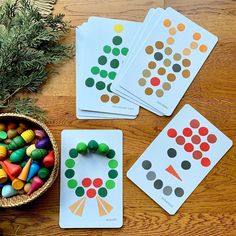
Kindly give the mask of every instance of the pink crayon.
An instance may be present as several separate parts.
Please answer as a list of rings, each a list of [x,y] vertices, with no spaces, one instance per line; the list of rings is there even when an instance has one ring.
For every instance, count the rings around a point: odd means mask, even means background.
[[[27,194],[30,195],[35,191],[41,187],[42,185],[43,187],[44,182],[37,176],[35,176],[32,181],[31,187],[30,188]]]

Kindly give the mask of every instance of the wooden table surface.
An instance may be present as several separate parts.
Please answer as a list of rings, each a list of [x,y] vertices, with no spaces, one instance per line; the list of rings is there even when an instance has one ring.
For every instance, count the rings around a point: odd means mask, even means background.
[[[98,16],[138,21],[142,21],[149,8],[156,7],[166,7],[171,6],[219,37],[219,42],[205,63],[175,111],[172,117],[159,117],[143,109],[136,120],[102,120],[82,121],[75,118],[75,59],[68,62],[58,68],[59,74],[51,77],[39,96],[39,104],[48,111],[49,122],[46,123],[52,131],[60,148],[60,134],[63,129],[121,129],[124,133],[124,225],[121,229],[87,229],[63,230],[59,228],[58,222],[59,216],[59,178],[45,195],[25,206],[13,209],[0,209],[0,235],[116,235],[232,235],[236,235],[236,147],[232,148],[216,166],[197,188],[180,209],[176,215],[170,216],[125,177],[127,171],[152,141],[168,123],[175,114],[181,109],[184,104],[189,103],[194,107],[236,143],[236,24],[236,4],[235,0],[218,1],[214,0],[165,0],[58,0],[54,12],[65,12],[67,20],[71,20],[71,24],[75,27],[86,21],[89,16]],[[75,39],[74,27],[67,39],[68,42],[74,43]]]

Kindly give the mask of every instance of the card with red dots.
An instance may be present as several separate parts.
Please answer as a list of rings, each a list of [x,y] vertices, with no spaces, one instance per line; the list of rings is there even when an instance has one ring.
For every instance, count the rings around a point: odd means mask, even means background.
[[[194,190],[218,162],[233,145],[232,141],[193,108],[189,105],[185,105],[166,127],[162,131],[130,169],[127,174],[128,178],[132,181],[165,210],[172,215],[176,213],[181,206]]]
[[[172,114],[175,108],[192,82],[217,42],[217,37],[181,14],[171,8],[167,8],[162,15],[160,20],[152,28],[139,46],[139,50],[133,58],[128,68],[122,77],[119,85],[129,93],[133,97],[140,100],[150,106],[157,110],[161,113],[168,116]]]
[[[63,130],[61,137],[62,138],[61,155],[61,169],[60,192],[60,215],[59,224],[61,228],[120,228],[123,224],[123,169],[122,165],[123,157],[123,136],[122,131],[118,130]]]

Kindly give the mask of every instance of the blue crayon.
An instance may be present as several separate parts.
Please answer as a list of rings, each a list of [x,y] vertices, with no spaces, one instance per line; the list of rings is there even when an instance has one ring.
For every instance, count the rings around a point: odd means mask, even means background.
[[[40,168],[40,167],[41,166],[36,163],[32,163],[30,167],[26,182],[27,182],[33,177],[36,175],[37,175],[38,172]]]

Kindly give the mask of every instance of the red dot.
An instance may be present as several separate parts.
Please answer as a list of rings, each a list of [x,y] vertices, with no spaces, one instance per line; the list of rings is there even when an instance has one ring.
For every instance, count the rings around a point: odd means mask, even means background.
[[[200,127],[198,131],[201,136],[204,136],[208,134],[208,129],[205,127]]]
[[[207,141],[210,143],[215,143],[217,141],[217,137],[213,134],[209,134],[207,138]]]
[[[93,183],[94,187],[98,188],[102,186],[103,182],[101,178],[98,178],[94,179]]]
[[[154,86],[158,86],[160,83],[160,79],[156,77],[153,77],[151,80],[151,84]]]
[[[92,183],[92,180],[89,178],[84,178],[82,181],[82,185],[85,187],[89,187]]]
[[[202,166],[207,167],[211,164],[211,162],[209,158],[205,157],[201,159],[201,162]]]
[[[183,145],[185,142],[185,138],[182,136],[177,136],[176,139],[176,143],[179,145]]]
[[[191,119],[190,126],[193,128],[198,128],[200,124],[198,120],[194,119],[192,121]]]
[[[167,131],[167,135],[171,138],[175,138],[177,134],[176,130],[172,128]]]
[[[88,189],[86,193],[89,198],[92,198],[96,196],[96,190],[92,188]]]
[[[200,144],[200,148],[201,150],[206,152],[207,151],[211,148],[210,147],[208,143],[204,142]]]
[[[202,141],[201,140],[200,136],[196,135],[193,135],[191,139],[192,143],[197,144],[198,144]]]
[[[202,153],[198,150],[197,150],[193,152],[193,158],[196,159],[200,159],[202,157]]]
[[[190,143],[186,143],[184,146],[185,151],[188,152],[192,152],[194,150],[194,146]]]
[[[187,137],[190,137],[192,134],[193,133],[191,129],[189,128],[184,128],[183,131],[183,135]]]

